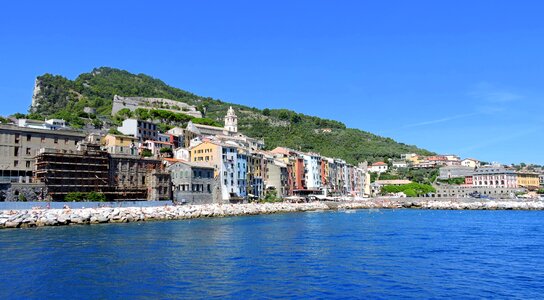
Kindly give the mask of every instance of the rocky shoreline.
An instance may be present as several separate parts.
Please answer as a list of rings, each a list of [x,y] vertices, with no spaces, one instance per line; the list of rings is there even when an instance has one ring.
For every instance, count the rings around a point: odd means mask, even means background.
[[[316,211],[358,209],[397,209],[401,208],[416,209],[465,210],[544,210],[544,201],[482,201],[436,200],[417,200],[413,201],[406,199],[371,199],[364,201],[342,202],[278,203],[221,204],[172,206],[148,207],[111,207],[71,209],[47,209],[39,208],[27,210],[6,210],[0,211],[0,228],[18,228],[83,224],[120,223],[165,220],[176,220],[215,217],[221,217],[280,213]]]

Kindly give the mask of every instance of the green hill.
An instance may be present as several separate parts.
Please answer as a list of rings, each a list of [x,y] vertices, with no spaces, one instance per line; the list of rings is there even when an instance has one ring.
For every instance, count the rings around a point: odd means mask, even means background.
[[[341,122],[309,116],[285,109],[259,109],[225,102],[207,97],[202,97],[180,89],[169,86],[162,81],[143,74],[133,74],[123,70],[101,67],[80,75],[73,81],[61,76],[48,74],[37,77],[36,88],[33,100],[36,105],[30,109],[28,117],[34,118],[51,117],[64,118],[75,127],[80,127],[86,124],[93,124],[97,127],[102,126],[103,121],[114,125],[119,123],[119,118],[111,118],[112,99],[115,95],[124,96],[157,97],[175,100],[197,106],[206,119],[194,120],[197,122],[222,124],[224,115],[229,106],[235,107],[239,119],[239,131],[252,137],[264,139],[268,149],[278,146],[285,146],[306,151],[318,152],[326,156],[342,158],[351,163],[355,163],[366,160],[371,161],[397,157],[402,153],[410,153],[431,154],[431,152],[409,145],[398,143],[391,139],[382,137],[356,129],[348,128]],[[184,125],[189,119],[179,115],[169,119],[169,125]],[[97,108],[97,116],[83,113],[84,106]]]

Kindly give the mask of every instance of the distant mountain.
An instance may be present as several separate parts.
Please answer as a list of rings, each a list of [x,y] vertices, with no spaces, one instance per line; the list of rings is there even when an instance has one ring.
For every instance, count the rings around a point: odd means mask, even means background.
[[[35,88],[29,115],[32,118],[53,117],[64,118],[76,127],[92,124],[100,127],[103,120],[114,125],[120,121],[111,117],[112,102],[114,95],[129,97],[151,97],[172,99],[196,106],[206,118],[222,125],[224,116],[229,106],[235,108],[239,121],[239,131],[249,136],[264,139],[268,149],[283,146],[301,150],[318,152],[325,156],[342,158],[351,163],[355,163],[366,160],[373,161],[397,157],[401,154],[413,152],[426,155],[433,154],[429,151],[356,129],[348,128],[341,122],[309,116],[285,109],[259,109],[225,102],[207,97],[203,97],[180,89],[169,86],[162,81],[143,74],[133,74],[123,70],[104,67],[79,75],[74,81],[58,75],[44,74],[36,79]],[[96,116],[84,112],[85,107],[96,108]]]

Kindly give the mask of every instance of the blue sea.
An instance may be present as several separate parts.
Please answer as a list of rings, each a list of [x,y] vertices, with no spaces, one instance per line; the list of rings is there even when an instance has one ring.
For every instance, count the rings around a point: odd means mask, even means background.
[[[544,211],[496,211],[359,210],[351,212],[317,212],[176,221],[0,230],[0,299],[172,299],[227,298],[231,299],[276,298],[355,298],[389,299],[398,298],[506,298],[531,299],[544,297]]]

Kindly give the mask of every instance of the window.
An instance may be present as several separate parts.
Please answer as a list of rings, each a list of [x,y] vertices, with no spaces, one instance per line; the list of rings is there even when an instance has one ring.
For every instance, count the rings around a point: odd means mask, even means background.
[[[19,152],[19,147],[14,147],[14,156],[17,157]]]
[[[58,138],[55,138],[54,141],[55,144],[58,144]]]
[[[145,184],[145,176],[142,176],[142,184]]]
[[[26,148],[26,155],[30,155],[31,153],[31,148]]]
[[[30,168],[30,163],[31,165],[30,161],[26,161],[26,168]]]
[[[16,159],[14,162],[14,167],[17,167],[18,166],[18,162]]]
[[[69,140],[70,139],[65,139],[65,144],[68,144]]]
[[[31,141],[31,135],[29,134],[27,134],[27,139],[25,140],[30,141]]]
[[[42,136],[41,139],[41,143],[44,143],[45,141],[45,137]]]
[[[20,135],[19,134],[15,134],[15,143],[19,143]]]
[[[77,145],[78,141],[77,143],[77,140],[74,140],[74,145]]]

